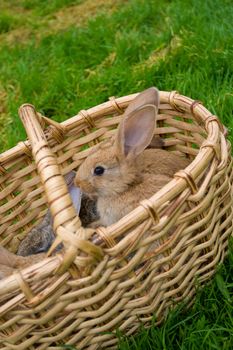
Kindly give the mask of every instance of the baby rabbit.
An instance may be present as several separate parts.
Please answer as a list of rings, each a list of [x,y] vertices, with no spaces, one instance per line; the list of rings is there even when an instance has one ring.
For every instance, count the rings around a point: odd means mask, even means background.
[[[90,227],[107,226],[114,223],[139,205],[140,201],[151,196],[171,180],[174,173],[188,165],[188,160],[161,149],[146,149],[151,142],[156,125],[156,116],[158,112],[159,100],[159,93],[157,89],[152,87],[139,94],[129,105],[125,112],[122,120],[119,125],[115,138],[106,142],[100,143],[97,149],[82,163],[77,172],[75,179],[75,185],[81,188],[88,196],[97,198],[97,210],[99,214],[99,219],[89,225]]]

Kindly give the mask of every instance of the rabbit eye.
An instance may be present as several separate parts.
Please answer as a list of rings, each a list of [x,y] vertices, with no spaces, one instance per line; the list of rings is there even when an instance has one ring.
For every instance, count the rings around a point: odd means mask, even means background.
[[[94,175],[95,175],[99,176],[103,174],[105,170],[102,166],[97,166],[94,170]]]

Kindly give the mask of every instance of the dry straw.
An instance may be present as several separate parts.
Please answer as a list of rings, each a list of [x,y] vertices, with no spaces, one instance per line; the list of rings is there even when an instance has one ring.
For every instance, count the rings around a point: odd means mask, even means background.
[[[174,92],[160,92],[161,101],[155,133],[164,138],[166,150],[184,155],[192,161],[188,167],[175,174],[174,179],[151,198],[140,203],[138,207],[118,222],[107,228],[100,228],[95,231],[82,228],[80,220],[76,215],[62,175],[76,169],[98,142],[113,136],[125,108],[136,95],[125,96],[117,99],[112,98],[107,102],[80,113],[60,124],[42,116],[30,105],[21,106],[19,113],[27,132],[29,140],[21,143],[0,155],[0,222],[0,236],[2,245],[15,252],[20,242],[45,214],[48,205],[53,216],[57,240],[64,243],[63,253],[50,257],[11,276],[0,282],[0,346],[1,350],[44,349],[61,349],[64,344],[74,345],[78,349],[115,348],[118,341],[113,332],[117,329],[127,334],[135,333],[141,322],[148,326],[154,313],[159,324],[173,304],[181,300],[189,300],[195,293],[197,283],[202,284],[212,276],[218,263],[222,261],[227,251],[228,239],[232,232],[232,188],[233,178],[230,144],[225,137],[225,130],[216,116],[212,115],[201,103]],[[154,241],[158,242],[154,251],[148,250]]]

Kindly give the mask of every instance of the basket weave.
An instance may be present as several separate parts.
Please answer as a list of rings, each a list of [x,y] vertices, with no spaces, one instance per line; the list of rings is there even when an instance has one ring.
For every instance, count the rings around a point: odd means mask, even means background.
[[[64,253],[48,258],[9,277],[0,282],[0,346],[1,350],[18,349],[61,349],[64,344],[74,345],[78,349],[116,348],[117,340],[114,331],[118,329],[126,334],[134,334],[141,323],[148,326],[154,313],[158,322],[162,320],[170,308],[180,300],[189,299],[195,294],[197,280],[200,285],[212,276],[218,263],[222,261],[227,251],[228,239],[232,232],[233,221],[232,190],[233,176],[230,144],[225,137],[225,130],[216,116],[212,115],[201,103],[174,92],[160,92],[160,106],[156,133],[163,137],[166,149],[187,156],[191,162],[189,166],[175,174],[174,179],[148,200],[144,200],[138,207],[118,222],[106,228],[98,228],[95,233],[82,227],[73,207],[62,175],[76,169],[97,143],[113,135],[124,110],[136,94],[115,99],[84,111],[60,124],[42,116],[30,105],[23,105],[20,110],[20,115],[30,139],[0,155],[0,222],[0,237],[2,245],[15,252],[20,242],[46,213],[48,203],[53,217],[57,240],[64,243]],[[157,241],[157,247],[152,253],[149,249],[153,241]]]

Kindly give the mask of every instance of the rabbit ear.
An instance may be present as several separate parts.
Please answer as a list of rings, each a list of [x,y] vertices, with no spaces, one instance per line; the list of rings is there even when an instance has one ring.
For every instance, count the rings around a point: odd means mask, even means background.
[[[158,111],[159,103],[159,92],[157,88],[153,87],[150,88],[145,90],[136,96],[136,97],[129,105],[125,111],[124,116],[126,117],[136,110],[143,106],[150,104],[150,105],[154,105]]]
[[[127,158],[127,159],[136,157],[139,154],[149,145],[153,137],[156,121],[156,109],[154,105],[145,105],[134,111],[129,115],[123,119],[119,126],[115,142],[117,153],[120,159]]]
[[[125,111],[123,119],[120,124],[117,133],[115,142],[117,153],[120,158],[128,157],[130,154],[135,156],[143,151],[150,143],[153,136],[156,125],[156,113],[158,112],[159,100],[159,91],[155,87],[151,87],[138,95],[136,97],[129,105]]]

